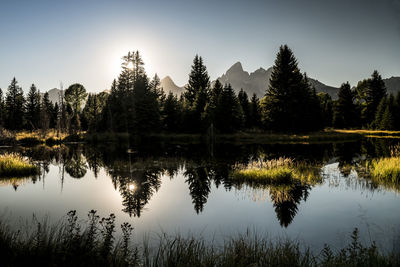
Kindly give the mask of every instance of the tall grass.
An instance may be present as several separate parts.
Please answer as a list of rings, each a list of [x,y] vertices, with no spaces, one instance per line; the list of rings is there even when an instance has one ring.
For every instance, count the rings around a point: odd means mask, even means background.
[[[400,262],[399,254],[394,252],[384,254],[379,251],[374,243],[365,246],[360,242],[357,228],[351,236],[351,242],[345,247],[339,250],[333,249],[327,244],[320,253],[312,252],[308,246],[304,246],[297,242],[289,240],[283,240],[273,241],[256,233],[249,231],[244,234],[227,239],[220,245],[207,241],[200,237],[183,237],[179,235],[170,236],[164,233],[159,235],[158,244],[150,245],[147,238],[143,243],[133,243],[131,239],[133,228],[128,222],[121,225],[122,237],[116,241],[115,228],[115,215],[100,219],[96,212],[91,210],[85,222],[80,223],[75,211],[70,211],[64,220],[55,225],[50,225],[44,221],[33,220],[33,230],[12,230],[9,224],[0,220],[0,253],[2,266],[147,266],[265,266],[398,266]]]
[[[262,160],[249,163],[248,165],[236,165],[232,174],[232,176],[235,181],[253,184],[280,184],[291,183],[294,181],[299,181],[313,184],[321,181],[322,180],[319,167],[303,162],[296,162],[289,158],[279,158],[277,159],[262,161]]]
[[[373,160],[369,163],[367,163],[367,169],[369,169],[372,181],[379,184],[383,184],[392,188],[399,188],[400,182],[400,145],[397,145],[391,148],[391,157],[382,158]]]
[[[19,155],[14,153],[10,153],[6,154],[0,155],[0,177],[7,177],[18,176],[16,177],[34,175],[38,173],[38,167],[30,163],[24,159]]]

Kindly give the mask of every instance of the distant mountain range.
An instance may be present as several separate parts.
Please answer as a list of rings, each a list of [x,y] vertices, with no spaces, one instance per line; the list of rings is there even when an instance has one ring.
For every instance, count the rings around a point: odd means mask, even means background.
[[[263,97],[269,85],[269,80],[271,76],[272,71],[272,67],[265,69],[261,67],[255,71],[250,73],[246,71],[244,71],[241,63],[237,62],[228,69],[221,77],[217,78],[222,84],[230,84],[237,93],[239,92],[241,88],[246,91],[250,98],[254,92],[259,98]],[[326,85],[319,81],[313,78],[309,78],[310,84],[315,87],[317,92],[324,92],[329,94],[333,99],[337,99],[338,88]],[[180,87],[175,84],[169,76],[167,76],[161,81],[161,85],[166,92],[172,92],[178,95],[184,91],[184,87]],[[400,86],[399,88],[396,90],[400,90]],[[212,86],[215,82],[214,80]]]
[[[269,81],[272,71],[272,67],[265,70],[264,68],[260,68],[255,71],[250,73],[246,71],[244,71],[241,63],[237,62],[228,69],[221,77],[217,78],[222,84],[231,84],[234,90],[238,93],[242,87],[246,91],[250,98],[254,92],[259,98],[263,97],[269,85]],[[314,86],[317,92],[324,92],[330,95],[333,99],[337,99],[337,96],[339,88],[333,87],[325,84],[313,78],[309,77],[309,81],[312,86]],[[184,86],[181,87],[175,84],[173,80],[168,76],[167,76],[161,80],[161,85],[166,93],[172,92],[177,95],[181,95],[184,91]],[[383,79],[385,83],[388,93],[395,94],[400,91],[400,77],[390,77],[392,78]],[[59,99],[60,89],[55,88],[48,91],[50,100],[54,103]],[[211,83],[214,84],[215,80]]]

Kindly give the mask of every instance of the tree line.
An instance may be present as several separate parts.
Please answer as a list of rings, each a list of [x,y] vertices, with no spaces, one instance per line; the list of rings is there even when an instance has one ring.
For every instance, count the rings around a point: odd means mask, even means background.
[[[87,93],[83,85],[77,83],[69,86],[67,90],[61,93],[59,101],[53,104],[49,99],[48,93],[42,95],[33,83],[26,97],[14,77],[4,97],[0,88],[0,127],[12,130],[41,130],[56,129],[62,132],[76,133],[81,130],[92,132],[128,132],[134,134],[145,134],[153,132],[186,133],[204,133],[210,131],[225,133],[258,129],[264,131],[287,132],[303,132],[319,130],[326,127],[345,128],[358,128],[396,130],[400,129],[400,92],[396,97],[387,94],[383,80],[377,71],[373,72],[371,78],[361,81],[353,89],[348,82],[342,84],[338,92],[338,99],[334,100],[326,93],[317,93],[310,83],[306,74],[300,71],[297,60],[292,51],[286,44],[279,49],[273,68],[269,86],[264,97],[260,100],[254,93],[250,98],[243,88],[237,95],[230,84],[221,84],[218,80],[211,83],[206,67],[201,56],[196,55],[192,64],[188,82],[182,95],[178,96],[171,92],[167,93],[162,88],[157,74],[150,80],[144,70],[144,63],[139,52],[130,52],[123,57],[122,70],[118,78],[113,81],[109,92]]]

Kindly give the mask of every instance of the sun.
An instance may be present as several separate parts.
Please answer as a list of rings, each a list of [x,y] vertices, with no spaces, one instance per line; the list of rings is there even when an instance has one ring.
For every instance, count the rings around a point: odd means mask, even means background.
[[[132,70],[134,67],[133,62],[129,61],[131,62],[128,62],[127,67],[128,69]]]

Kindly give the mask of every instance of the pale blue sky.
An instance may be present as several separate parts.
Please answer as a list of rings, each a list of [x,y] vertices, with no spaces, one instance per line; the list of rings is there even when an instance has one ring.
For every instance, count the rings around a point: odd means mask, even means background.
[[[59,1],[9,1],[1,0],[0,5],[0,87],[5,91],[14,75],[26,92],[31,83],[35,83],[42,92],[58,86],[61,80],[66,88],[71,83],[80,82],[90,91],[99,91],[109,88],[111,82],[119,73],[120,58],[129,50],[141,50],[146,64],[146,71],[151,77],[156,71],[161,78],[169,74],[179,86],[186,83],[192,60],[196,53],[203,57],[212,79],[218,77],[237,61],[241,61],[246,70],[253,71],[260,67],[271,67],[280,44],[287,44],[293,49],[303,71],[329,85],[338,86],[347,80],[353,85],[359,80],[369,76],[375,68],[379,70],[383,77],[400,76],[400,0],[346,0],[326,1],[316,0],[214,1],[205,0],[201,1],[186,0],[182,1],[135,1],[131,0],[107,1],[103,0]]]

